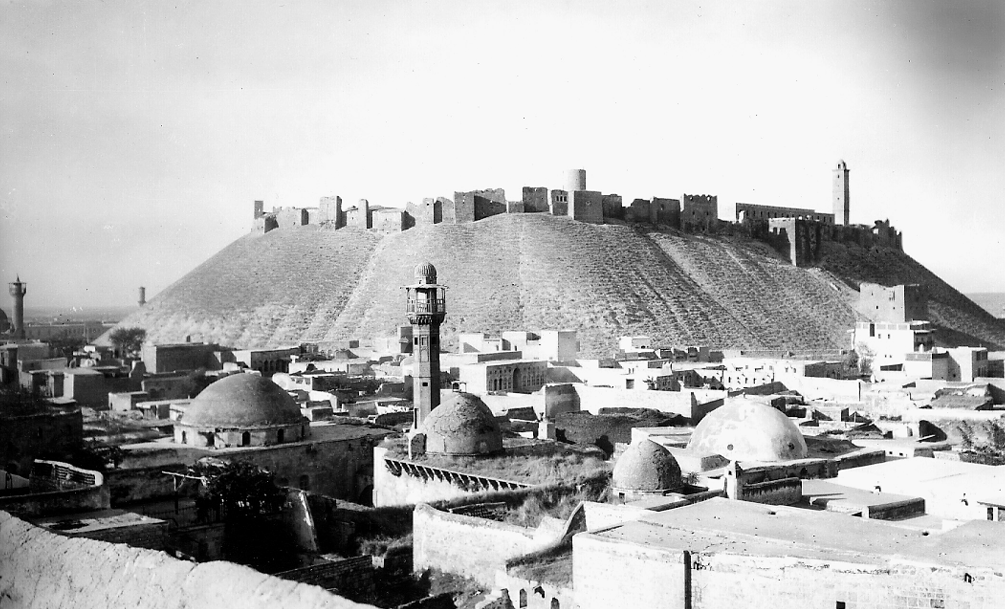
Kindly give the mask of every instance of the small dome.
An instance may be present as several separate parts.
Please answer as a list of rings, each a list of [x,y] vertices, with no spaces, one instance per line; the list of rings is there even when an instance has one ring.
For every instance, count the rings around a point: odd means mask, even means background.
[[[292,397],[272,380],[251,374],[236,374],[216,381],[203,390],[191,403],[181,419],[181,424],[193,427],[208,428],[246,429],[298,424],[303,422],[304,418]]]
[[[612,477],[614,489],[652,493],[669,491],[682,487],[681,470],[675,458],[666,448],[648,439],[643,439],[632,443],[618,459],[614,467]]]
[[[437,278],[437,272],[434,266],[427,261],[416,266],[414,270],[414,276],[417,283],[422,284],[436,284]]]
[[[741,398],[736,398],[706,415],[697,426],[688,444],[688,449],[707,454],[718,454],[730,460],[745,460],[775,462],[806,458],[807,446],[799,429],[780,411],[760,401]]]
[[[488,406],[478,397],[469,393],[457,392],[447,401],[432,410],[423,423],[422,429],[426,435],[426,452],[453,455],[472,455],[493,453],[502,450],[502,435],[498,424]]]

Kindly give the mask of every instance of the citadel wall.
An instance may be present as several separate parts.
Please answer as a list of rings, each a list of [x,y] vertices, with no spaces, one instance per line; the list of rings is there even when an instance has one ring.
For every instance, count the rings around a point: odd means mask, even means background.
[[[254,201],[254,231],[262,234],[278,228],[311,224],[327,224],[339,228],[350,226],[388,234],[400,232],[417,226],[444,223],[471,223],[502,213],[547,213],[589,223],[624,222],[668,227],[690,233],[724,230],[735,231],[770,243],[797,266],[812,265],[820,260],[822,241],[834,241],[869,248],[878,247],[902,250],[902,235],[887,221],[878,221],[872,226],[848,225],[848,170],[842,160],[833,171],[835,213],[824,213],[809,209],[736,202],[736,223],[719,221],[717,195],[683,195],[680,200],[667,198],[635,199],[627,207],[620,195],[586,190],[586,170],[576,169],[565,172],[565,189],[524,186],[520,201],[507,201],[502,188],[454,192],[454,199],[442,197],[424,199],[421,204],[408,203],[404,210],[369,206],[366,200],[343,212],[339,196],[323,197],[318,208],[275,209],[270,213],[264,212],[264,201]]]

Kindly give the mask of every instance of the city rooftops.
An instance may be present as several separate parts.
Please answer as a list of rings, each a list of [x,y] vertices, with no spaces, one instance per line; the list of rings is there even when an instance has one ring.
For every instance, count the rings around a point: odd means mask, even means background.
[[[639,519],[602,531],[580,534],[576,539],[629,544],[664,550],[721,553],[872,564],[895,558],[939,564],[972,564],[977,556],[982,564],[1000,564],[1005,558],[1005,548],[996,541],[1000,535],[1000,524],[983,521],[970,522],[948,532],[930,536],[929,532],[894,526],[881,521],[853,518],[841,514],[717,498],[667,511],[643,515]]]

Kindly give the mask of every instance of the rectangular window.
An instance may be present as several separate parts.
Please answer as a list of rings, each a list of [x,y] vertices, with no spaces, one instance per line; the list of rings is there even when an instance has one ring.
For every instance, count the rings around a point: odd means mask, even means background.
[[[989,506],[988,508],[987,506],[987,520],[989,521],[993,521],[995,520],[994,515],[994,508]]]

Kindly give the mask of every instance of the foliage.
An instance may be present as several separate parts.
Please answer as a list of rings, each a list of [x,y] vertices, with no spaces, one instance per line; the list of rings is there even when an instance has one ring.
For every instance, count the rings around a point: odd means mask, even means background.
[[[130,353],[139,351],[146,338],[146,329],[135,327],[128,328],[120,327],[113,330],[108,338],[118,351]]]
[[[412,546],[412,533],[402,536],[384,535],[380,535],[370,538],[362,540],[359,546],[359,554],[363,555],[380,556],[391,550],[408,547]]]
[[[860,375],[866,376],[872,374],[873,370],[872,365],[875,355],[874,351],[863,343],[859,343],[854,351],[857,355],[858,370]]]
[[[74,352],[80,349],[86,344],[86,340],[80,336],[71,336],[68,332],[64,332],[46,341],[54,351],[62,357],[68,358],[72,356]]]
[[[201,460],[188,469],[190,475],[203,477],[206,481],[204,496],[213,504],[223,506],[226,510],[229,517],[242,518],[272,514],[280,510],[285,501],[285,492],[276,486],[273,474],[251,463],[240,461]]]

